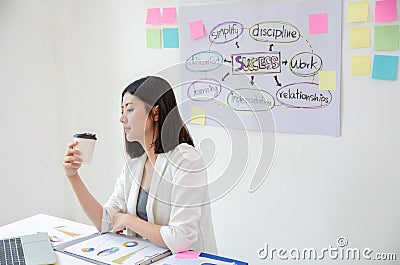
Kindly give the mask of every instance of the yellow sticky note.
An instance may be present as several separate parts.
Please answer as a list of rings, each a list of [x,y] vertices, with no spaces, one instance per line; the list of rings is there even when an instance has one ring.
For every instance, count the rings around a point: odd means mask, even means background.
[[[370,46],[370,28],[368,27],[363,27],[359,28],[351,28],[350,31],[350,48],[369,48]]]
[[[319,86],[319,90],[336,90],[336,71],[319,71],[318,74]]]
[[[353,76],[370,76],[371,72],[371,63],[370,56],[351,56],[350,61],[350,74]]]
[[[368,20],[368,11],[369,7],[368,5],[368,1],[363,1],[365,2],[349,2],[348,5],[348,21],[349,23],[356,22],[364,22]]]
[[[206,110],[202,108],[194,107],[192,107],[192,111],[191,122],[192,123],[194,124],[205,125],[205,118]]]

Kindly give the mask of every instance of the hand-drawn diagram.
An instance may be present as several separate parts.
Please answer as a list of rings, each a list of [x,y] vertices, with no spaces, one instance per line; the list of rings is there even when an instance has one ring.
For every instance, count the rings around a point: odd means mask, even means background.
[[[235,122],[243,123],[245,129],[256,130],[273,130],[287,132],[340,136],[340,69],[341,47],[341,1],[325,1],[308,0],[299,2],[276,2],[261,4],[235,4],[219,6],[180,6],[180,23],[186,25],[197,20],[203,20],[206,33],[203,39],[191,40],[188,27],[181,27],[181,60],[185,62],[184,77],[182,100],[189,100],[191,104],[186,104],[183,113],[184,118],[190,119],[191,112],[190,107],[194,106],[206,109],[207,125],[222,125],[233,128],[243,128]],[[321,34],[309,34],[309,14],[326,13],[328,17],[328,32]],[[336,71],[337,90],[319,90],[318,71]],[[214,122],[216,116],[220,121]],[[230,118],[238,115],[237,119]]]

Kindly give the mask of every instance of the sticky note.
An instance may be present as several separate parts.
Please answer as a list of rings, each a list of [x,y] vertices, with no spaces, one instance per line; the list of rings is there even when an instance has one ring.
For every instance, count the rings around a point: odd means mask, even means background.
[[[198,39],[204,37],[205,34],[204,29],[204,24],[202,20],[200,20],[190,23],[190,39],[193,40]]]
[[[164,24],[174,24],[176,21],[176,8],[174,7],[170,7],[172,8],[163,8],[163,10],[161,18],[161,23]]]
[[[370,76],[371,72],[371,69],[370,56],[351,56],[350,61],[350,74],[353,76]]]
[[[200,254],[202,253],[199,251],[186,251],[184,252],[179,252],[175,254],[175,258],[188,259],[198,259]]]
[[[162,36],[163,38],[163,47],[166,48],[179,48],[179,39],[178,28],[163,28]]]
[[[321,14],[310,14],[309,17],[309,30],[310,34],[320,34],[327,33],[328,31],[328,15],[325,13]]]
[[[374,79],[387,80],[394,81],[397,79],[398,65],[399,56],[379,55],[375,55],[374,58],[372,74],[372,78]]]
[[[205,113],[206,113],[205,109],[197,107],[192,107],[192,110],[191,123],[195,124],[204,125],[205,125]]]
[[[387,0],[383,1],[376,1],[375,10],[375,21],[378,22],[384,22],[393,21],[397,20],[397,5],[396,0]]]
[[[399,49],[399,25],[391,25],[387,26],[375,26],[374,31],[374,50],[378,51],[397,50]]]
[[[319,71],[318,74],[319,86],[319,90],[336,90],[336,71]]]
[[[350,48],[366,48],[370,47],[370,28],[368,27],[363,27],[359,28],[351,28],[350,31]]]
[[[151,9],[147,9],[147,13],[146,24],[157,25],[161,24],[160,23],[160,8],[149,8]]]
[[[349,2],[348,5],[348,21],[349,23],[356,22],[364,22],[368,20],[368,12],[369,8],[367,0],[363,2]]]
[[[161,30],[159,29],[146,29],[146,47],[149,48],[160,49],[161,47]]]

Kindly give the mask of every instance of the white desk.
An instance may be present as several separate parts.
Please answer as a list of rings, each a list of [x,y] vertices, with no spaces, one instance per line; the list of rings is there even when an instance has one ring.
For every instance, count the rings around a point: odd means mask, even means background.
[[[34,216],[26,218],[16,222],[0,227],[0,238],[12,237],[35,233],[42,230],[46,227],[50,227],[60,225],[58,224],[67,222],[71,224],[77,224],[85,227],[89,231],[97,231],[94,227],[82,224],[68,220],[43,214],[39,214]],[[57,260],[57,264],[69,265],[82,264],[94,264],[56,251]],[[159,261],[152,264],[156,265],[159,264],[163,264],[162,260]]]

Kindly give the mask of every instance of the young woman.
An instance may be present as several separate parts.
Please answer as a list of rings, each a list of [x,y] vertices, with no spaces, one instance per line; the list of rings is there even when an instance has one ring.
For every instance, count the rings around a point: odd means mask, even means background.
[[[168,247],[174,253],[190,249],[212,253],[217,253],[210,206],[206,172],[201,157],[194,147],[192,139],[180,116],[173,91],[169,83],[160,77],[152,76],[133,81],[122,93],[122,113],[120,121],[124,127],[126,151],[129,157],[115,185],[114,191],[108,201],[103,206],[92,196],[82,181],[78,171],[83,160],[78,157],[81,151],[74,149],[76,142],[69,145],[63,163],[66,175],[84,211],[99,231],[106,232],[111,230],[118,233],[127,228],[127,234],[135,236],[141,236],[158,245]]]

